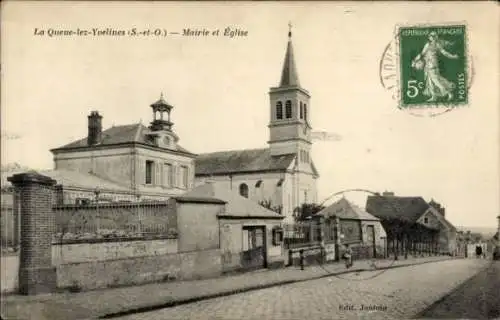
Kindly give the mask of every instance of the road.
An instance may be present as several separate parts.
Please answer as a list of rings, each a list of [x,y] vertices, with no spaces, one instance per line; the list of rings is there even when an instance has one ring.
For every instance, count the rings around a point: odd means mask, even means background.
[[[488,266],[491,261],[470,259],[454,260],[390,269],[371,279],[367,279],[368,273],[350,274],[308,281],[217,298],[189,304],[121,317],[122,320],[157,319],[188,319],[192,320],[219,319],[288,319],[401,319],[413,317],[450,292]]]
[[[445,319],[500,319],[500,261],[493,261],[489,268],[475,276],[447,296],[442,300],[437,302],[419,315],[424,318]]]

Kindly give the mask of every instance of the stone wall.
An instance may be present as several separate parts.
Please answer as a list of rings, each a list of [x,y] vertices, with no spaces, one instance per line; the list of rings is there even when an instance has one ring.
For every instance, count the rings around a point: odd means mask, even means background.
[[[296,266],[300,265],[300,251],[303,250],[304,264],[307,265],[311,265],[331,262],[336,261],[336,246],[334,242],[326,242],[323,246],[319,245],[308,245],[287,250],[287,264]]]
[[[179,252],[187,252],[201,250],[215,249],[220,247],[219,240],[217,214],[224,210],[224,203],[193,203],[176,199],[176,204],[178,231],[178,244]]]
[[[90,243],[81,241],[67,244],[53,244],[52,249],[52,264],[56,266],[63,264],[112,260],[148,256],[156,256],[177,253],[177,239],[140,240],[136,240],[126,241],[122,239],[121,241],[110,241]]]
[[[74,290],[85,290],[128,285],[134,285],[162,281],[196,279],[204,277],[209,277],[221,275],[221,255],[219,249],[153,256],[133,257],[131,258],[64,264],[57,266],[57,284],[59,288],[71,288]]]

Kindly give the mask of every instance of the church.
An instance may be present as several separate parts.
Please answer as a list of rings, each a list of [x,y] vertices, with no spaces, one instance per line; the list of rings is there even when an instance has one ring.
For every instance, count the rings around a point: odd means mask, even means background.
[[[311,156],[312,143],[310,118],[311,112],[309,92],[301,86],[294,58],[291,29],[289,30],[288,39],[279,85],[269,89],[269,139],[267,148],[235,150],[200,154],[191,153],[179,144],[180,139],[173,130],[172,113],[173,108],[162,95],[159,100],[152,104],[153,118],[149,126],[139,123],[115,126],[102,130],[102,116],[95,110],[88,117],[88,133],[86,137],[51,150],[54,160],[54,169],[39,172],[58,181],[59,196],[57,201],[61,203],[78,203],[82,201],[125,201],[162,200],[183,194],[204,183],[216,184],[219,189],[226,189],[259,203],[284,216],[284,222],[293,222],[293,215],[302,203],[313,203],[317,201],[317,180],[319,175]]]
[[[304,203],[315,203],[317,199],[317,180],[319,175],[311,156],[312,143],[310,117],[310,93],[300,85],[297,69],[294,58],[291,29],[288,34],[288,41],[280,78],[279,86],[270,88],[269,95],[269,116],[270,114],[268,148],[235,150],[202,154],[198,155],[195,161],[195,183],[199,184],[210,180],[257,202],[267,204],[269,208],[279,212],[285,216],[285,222],[292,222],[295,209]]]

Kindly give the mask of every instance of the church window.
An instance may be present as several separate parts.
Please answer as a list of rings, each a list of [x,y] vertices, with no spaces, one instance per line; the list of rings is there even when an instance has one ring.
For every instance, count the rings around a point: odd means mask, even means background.
[[[257,181],[257,182],[255,186],[256,188],[260,188],[262,184],[262,180],[261,180]]]
[[[304,118],[307,122],[307,104],[304,103],[303,105],[304,111]]]
[[[291,100],[287,100],[285,106],[285,111],[287,120],[288,119],[292,118],[292,105]]]
[[[146,162],[145,175],[145,184],[153,184],[154,168],[154,162],[150,160],[147,160]]]
[[[277,184],[278,187],[281,187],[284,181],[284,179],[280,179]]]
[[[304,107],[303,103],[301,101],[300,103],[300,119],[303,119]]]
[[[239,186],[239,192],[241,196],[248,198],[248,188],[247,184],[243,183]]]
[[[276,118],[279,119],[283,119],[283,106],[281,101],[278,101],[276,104]]]

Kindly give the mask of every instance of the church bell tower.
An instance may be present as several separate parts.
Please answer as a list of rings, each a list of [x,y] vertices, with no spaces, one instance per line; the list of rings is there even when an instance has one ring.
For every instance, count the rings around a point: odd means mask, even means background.
[[[309,162],[310,152],[312,143],[311,139],[310,112],[310,95],[308,91],[301,87],[295,63],[293,50],[291,25],[289,23],[288,42],[281,74],[281,79],[278,87],[272,87],[269,92],[270,98],[270,117],[269,132],[270,136],[269,141],[271,155],[276,156],[287,154],[295,154],[304,162]]]

